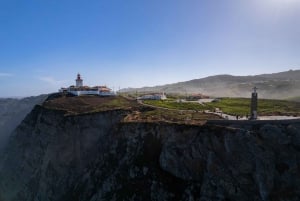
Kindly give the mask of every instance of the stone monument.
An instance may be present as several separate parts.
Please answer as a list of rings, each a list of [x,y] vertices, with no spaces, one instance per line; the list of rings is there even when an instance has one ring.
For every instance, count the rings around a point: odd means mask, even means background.
[[[254,86],[251,98],[251,107],[250,116],[250,120],[256,120],[257,118],[257,102],[258,98],[257,89],[259,88],[255,87]]]

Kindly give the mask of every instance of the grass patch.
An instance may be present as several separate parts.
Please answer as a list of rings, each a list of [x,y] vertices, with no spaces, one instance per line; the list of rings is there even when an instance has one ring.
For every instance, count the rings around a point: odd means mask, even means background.
[[[282,100],[259,99],[258,99],[258,111],[259,115],[291,115],[295,116],[300,115],[300,103],[290,101]],[[250,107],[251,99],[247,98],[223,98],[218,102],[208,103],[206,104],[212,107],[219,108],[225,113],[233,115],[239,115],[243,116],[248,114],[249,116],[250,112]]]
[[[234,115],[238,115],[242,116],[246,115],[250,113],[250,99],[244,98],[224,98],[222,99],[221,99],[217,102],[206,103],[206,105],[207,105],[213,108],[218,108],[223,111],[223,113]]]
[[[202,105],[198,103],[184,102],[177,102],[173,100],[144,100],[143,102],[146,104],[169,109],[182,110],[189,110],[202,111],[210,109],[214,109],[210,106],[206,105]]]
[[[202,105],[198,103],[184,102],[177,102],[173,100],[145,100],[144,103],[146,104],[169,109],[180,110],[188,110],[201,111],[208,110],[213,111],[218,108],[227,114],[234,115],[244,116],[250,114],[250,109],[251,99],[247,98],[223,98],[216,102],[206,103]],[[258,99],[258,111],[259,115],[283,115],[296,116],[300,116],[300,103],[298,102],[282,100]]]
[[[299,102],[295,102],[283,100],[266,100],[263,99],[258,101],[258,112],[261,114],[265,114],[284,115],[288,115],[299,116],[300,114],[300,104]]]

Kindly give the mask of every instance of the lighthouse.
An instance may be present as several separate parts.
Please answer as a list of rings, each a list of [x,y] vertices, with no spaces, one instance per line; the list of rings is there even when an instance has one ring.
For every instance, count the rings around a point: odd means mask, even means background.
[[[77,77],[76,81],[75,79],[76,83],[76,87],[82,87],[83,85],[83,79],[82,81],[81,76],[78,72]]]
[[[76,96],[85,95],[89,95],[108,96],[115,96],[115,93],[111,91],[111,89],[105,86],[92,86],[94,87],[87,86],[83,86],[83,79],[82,81],[81,76],[78,72],[77,77],[75,80],[76,82],[76,86],[73,85],[67,88],[63,88],[59,89],[59,92],[64,93],[70,93]]]
[[[259,88],[255,87],[254,86],[251,98],[251,103],[250,120],[256,120],[257,118],[257,98],[258,100],[257,89]]]

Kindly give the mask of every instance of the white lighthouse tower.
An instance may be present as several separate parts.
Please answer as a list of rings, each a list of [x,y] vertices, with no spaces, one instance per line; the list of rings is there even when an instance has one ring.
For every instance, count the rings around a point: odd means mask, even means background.
[[[83,79],[82,81],[81,76],[78,72],[76,82],[76,87],[82,87],[83,85]]]

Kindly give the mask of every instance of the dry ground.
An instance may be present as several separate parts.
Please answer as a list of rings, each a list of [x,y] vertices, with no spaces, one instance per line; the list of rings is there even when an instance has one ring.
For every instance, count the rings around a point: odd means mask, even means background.
[[[127,99],[123,97],[118,96],[112,97],[88,96],[75,96],[71,97],[67,96],[60,96],[62,95],[50,98],[44,102],[43,106],[48,109],[61,110],[66,111],[66,115],[73,115],[95,113],[99,112],[112,110],[116,110],[120,109],[129,111],[129,114],[124,118],[124,122],[169,122],[174,123],[195,124],[200,125],[204,124],[206,120],[213,119],[220,119],[220,117],[216,115],[212,114],[207,114],[202,112],[190,111],[181,111],[162,109],[156,109],[142,105],[138,104],[135,100]]]

